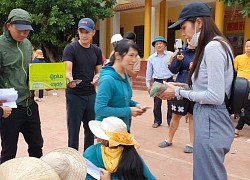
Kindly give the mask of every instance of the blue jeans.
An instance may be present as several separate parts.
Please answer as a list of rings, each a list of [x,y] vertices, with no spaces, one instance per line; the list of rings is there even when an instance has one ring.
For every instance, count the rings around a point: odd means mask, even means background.
[[[193,163],[193,180],[202,180],[200,179],[209,180],[227,180],[227,173],[224,164],[225,155],[229,152],[232,143],[234,139],[234,126],[232,121],[229,115],[225,105],[208,105],[196,103],[194,107],[193,115],[194,121],[194,140]]]
[[[66,98],[67,118],[68,138],[68,147],[71,147],[77,150],[78,150],[79,144],[79,134],[81,123],[82,122],[83,122],[84,134],[84,151],[90,146],[94,144],[94,136],[89,127],[88,124],[90,120],[95,120],[95,116],[94,107],[96,94],[91,95],[87,96],[83,96],[72,94],[70,94],[66,93]]]

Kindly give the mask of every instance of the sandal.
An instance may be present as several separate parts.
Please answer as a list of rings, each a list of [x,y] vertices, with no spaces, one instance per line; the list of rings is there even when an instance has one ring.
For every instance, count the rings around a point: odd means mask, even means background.
[[[161,126],[157,123],[155,123],[151,126],[154,128],[158,128],[156,127]]]
[[[158,145],[160,148],[164,148],[170,146],[172,146],[172,143],[170,143],[166,140],[165,140]]]
[[[240,134],[235,132],[234,134],[234,138],[238,138],[240,135]]]
[[[184,153],[193,153],[193,146],[192,146],[188,144],[184,147]]]

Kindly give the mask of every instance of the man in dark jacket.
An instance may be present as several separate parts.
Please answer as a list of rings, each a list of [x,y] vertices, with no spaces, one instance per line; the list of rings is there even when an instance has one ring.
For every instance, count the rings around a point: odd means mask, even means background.
[[[30,30],[34,30],[31,25],[32,20],[29,14],[25,10],[19,9],[13,9],[10,13],[7,20],[4,25],[4,31],[0,38],[0,88],[14,88],[18,91],[17,108],[12,109],[11,115],[7,118],[1,118],[1,143],[2,147],[0,163],[2,163],[10,159],[15,158],[16,154],[19,132],[23,134],[24,138],[28,145],[28,150],[29,156],[41,158],[42,154],[43,140],[41,133],[41,129],[39,113],[37,104],[34,100],[34,95],[30,91],[28,85],[28,69],[29,65],[32,61],[32,46],[30,42],[27,38],[29,34]]]

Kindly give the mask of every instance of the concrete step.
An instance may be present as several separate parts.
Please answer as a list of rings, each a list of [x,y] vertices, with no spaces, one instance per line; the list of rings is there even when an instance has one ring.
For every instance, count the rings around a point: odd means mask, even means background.
[[[145,77],[143,76],[137,76],[135,80],[134,78],[132,81],[132,88],[138,90],[147,90],[145,79]]]

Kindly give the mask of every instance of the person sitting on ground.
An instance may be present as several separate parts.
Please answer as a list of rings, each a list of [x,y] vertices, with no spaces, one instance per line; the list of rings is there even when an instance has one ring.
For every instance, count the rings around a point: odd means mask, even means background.
[[[146,165],[143,160],[136,151],[135,146],[139,146],[132,134],[128,133],[126,124],[120,119],[116,117],[108,117],[104,118],[102,122],[95,120],[89,121],[89,126],[93,134],[97,137],[102,140],[100,143],[91,146],[84,152],[83,156],[90,161],[96,166],[104,169],[111,173],[111,179],[114,180],[122,179],[125,180],[143,180],[145,179],[150,180],[154,180],[156,179],[152,174]],[[87,173],[86,180],[95,179]]]

